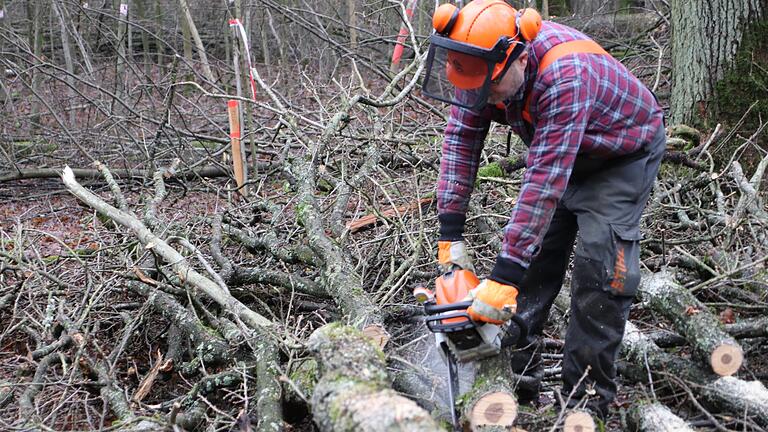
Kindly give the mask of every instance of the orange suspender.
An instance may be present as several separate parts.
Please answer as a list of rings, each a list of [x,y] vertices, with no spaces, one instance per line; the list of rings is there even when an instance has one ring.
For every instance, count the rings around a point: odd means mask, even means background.
[[[541,59],[538,66],[537,76],[541,74],[547,67],[560,58],[570,54],[579,53],[599,54],[604,55],[611,55],[598,44],[591,40],[575,40],[556,45],[548,50]],[[522,112],[522,116],[529,124],[533,123],[529,112],[530,102],[530,93],[526,98]]]

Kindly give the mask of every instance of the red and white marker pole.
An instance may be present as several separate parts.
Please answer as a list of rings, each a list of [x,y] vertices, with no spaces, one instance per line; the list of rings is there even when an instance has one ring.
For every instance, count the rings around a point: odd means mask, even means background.
[[[252,96],[255,101],[256,97],[256,87],[254,77],[254,69],[252,64],[250,50],[248,42],[247,35],[243,26],[239,19],[236,18],[229,20],[229,26],[236,28],[241,39],[245,50],[247,65],[248,63],[250,83],[252,91]]]
[[[393,73],[397,71],[404,49],[406,39],[409,34],[409,30],[405,20],[401,26],[393,52],[390,70]],[[413,12],[418,0],[409,0],[406,6],[406,19],[410,22]]]

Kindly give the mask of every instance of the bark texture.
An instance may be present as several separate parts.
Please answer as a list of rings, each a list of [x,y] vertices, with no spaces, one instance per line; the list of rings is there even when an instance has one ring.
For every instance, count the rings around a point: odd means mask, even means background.
[[[462,404],[463,408],[462,419],[464,423],[469,424],[472,431],[495,431],[508,430],[517,416],[518,408],[515,396],[515,381],[509,378],[514,376],[511,366],[510,350],[504,350],[499,355],[481,360],[477,364],[477,371],[474,385],[462,398]]]
[[[712,99],[716,83],[720,80],[731,65],[741,42],[745,29],[766,11],[766,0],[690,0],[692,1],[670,1],[673,33],[672,40],[672,74],[675,78],[673,84],[670,105],[670,123],[689,123],[699,116],[706,113],[708,101]]]
[[[693,432],[694,430],[682,419],[669,410],[667,407],[659,403],[651,403],[647,404],[639,404],[632,412],[629,419],[633,429],[639,432]]]
[[[733,374],[740,368],[743,358],[742,351],[738,342],[727,333],[716,316],[710,313],[705,305],[700,302],[695,296],[680,286],[668,272],[661,272],[642,278],[640,289],[646,302],[655,310],[672,320],[676,330],[688,340],[692,347],[696,356],[704,363],[709,365],[715,372],[722,376]]]
[[[697,386],[697,395],[709,404],[725,411],[738,412],[748,416],[754,421],[763,425],[768,424],[768,391],[763,384],[757,381],[749,382],[733,377],[720,377],[700,367],[692,361],[664,352],[638,329],[633,323],[627,321],[622,347],[622,354],[627,360],[628,378],[646,377],[650,375],[659,380],[667,380],[669,375],[674,376]]]
[[[587,16],[595,14],[599,12],[609,12],[615,10],[616,4],[616,0],[571,0],[570,3],[572,11],[575,15],[583,16]]]
[[[315,422],[321,431],[396,431],[411,432],[420,431],[429,432],[442,430],[429,414],[414,402],[397,394],[391,387],[387,374],[385,357],[382,351],[356,329],[336,323],[324,326],[313,333],[308,343],[319,364],[321,377],[315,387],[311,400]]]

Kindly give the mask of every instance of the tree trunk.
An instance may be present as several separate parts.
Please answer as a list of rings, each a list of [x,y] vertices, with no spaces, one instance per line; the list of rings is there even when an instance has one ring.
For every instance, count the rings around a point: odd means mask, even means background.
[[[443,431],[428,413],[411,400],[399,395],[391,389],[387,371],[385,357],[381,350],[354,328],[335,323],[324,326],[313,333],[308,342],[309,349],[314,353],[320,368],[320,379],[316,385],[311,399],[314,421],[321,431],[371,431],[435,432]]]
[[[215,85],[215,79],[212,73],[205,50],[204,46],[201,39],[194,22],[188,5],[187,0],[179,0],[183,15],[183,18],[186,23],[189,32],[196,45],[202,69],[204,75],[211,85]]]
[[[55,0],[51,0],[52,7],[59,21],[63,55],[64,55],[66,69],[68,73],[66,79],[68,86],[67,92],[68,94],[68,107],[70,128],[75,126],[75,111],[73,107],[75,99],[75,75],[74,66],[69,38],[69,33],[67,27],[68,20],[65,17],[65,6]]]
[[[157,1],[155,5],[155,18],[156,16],[155,33],[160,35],[163,28],[162,19],[162,2]],[[158,76],[162,75],[164,67],[163,66],[164,60],[163,55],[164,51],[164,47],[161,41],[158,40],[156,41],[157,53]]]
[[[597,430],[595,422],[589,412],[577,410],[568,414],[565,418],[563,428],[564,432],[593,432]]]
[[[41,0],[33,0],[28,2],[27,7],[28,14],[30,18],[30,45],[33,49],[35,59],[33,63],[38,64],[42,56],[42,45],[43,39],[42,28],[42,4]],[[39,125],[40,121],[40,107],[42,103],[37,97],[43,97],[39,94],[41,85],[42,74],[36,67],[31,70],[32,76],[32,91],[36,96],[32,97],[30,120],[33,128]]]
[[[717,317],[710,313],[705,305],[700,302],[695,296],[676,283],[669,273],[662,272],[642,278],[640,289],[644,299],[651,308],[672,320],[676,330],[688,340],[699,360],[710,366],[718,375],[725,376],[734,374],[741,366],[743,359],[743,354],[740,346],[737,341],[727,334]]]
[[[147,31],[141,30],[142,48],[143,63],[144,63],[143,67],[145,75],[149,78],[151,70],[151,61],[149,35]],[[136,5],[138,18],[142,26],[149,28],[149,24],[147,21],[148,9],[147,0],[137,0]]]
[[[733,61],[748,26],[757,20],[767,9],[766,0],[692,0],[690,1],[671,1],[672,41],[672,69],[673,83],[670,104],[670,123],[696,123],[696,119],[706,118],[715,94],[715,84],[723,78]]]
[[[616,0],[570,0],[571,11],[576,15],[581,16],[589,16],[599,12],[608,12],[616,9]]]
[[[694,432],[694,430],[682,419],[673,413],[665,406],[659,403],[650,403],[648,404],[639,404],[633,409],[629,418],[630,423],[635,431],[640,432]]]

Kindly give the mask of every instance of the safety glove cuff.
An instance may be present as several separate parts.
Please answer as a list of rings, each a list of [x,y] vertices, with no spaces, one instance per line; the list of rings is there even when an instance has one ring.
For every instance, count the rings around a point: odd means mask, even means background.
[[[465,241],[438,241],[438,263],[444,271],[449,271],[457,267],[461,269],[468,270],[475,272]]]

